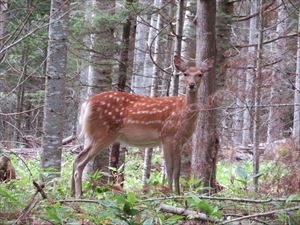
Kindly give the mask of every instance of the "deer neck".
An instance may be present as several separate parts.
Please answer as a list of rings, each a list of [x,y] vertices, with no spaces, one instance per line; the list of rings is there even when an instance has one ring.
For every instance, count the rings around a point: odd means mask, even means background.
[[[188,91],[186,91],[186,107],[188,107],[196,105],[197,101],[197,95],[198,97],[197,92],[197,91],[192,92]]]
[[[180,114],[179,125],[175,135],[175,139],[179,141],[182,144],[186,143],[188,140],[192,135],[195,129],[199,110],[198,111],[197,96],[197,92],[191,92],[187,91],[185,96],[183,109]]]

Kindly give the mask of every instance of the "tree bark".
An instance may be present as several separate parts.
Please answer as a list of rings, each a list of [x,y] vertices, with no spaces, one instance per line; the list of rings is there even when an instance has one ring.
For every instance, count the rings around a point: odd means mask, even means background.
[[[133,74],[132,81],[132,85],[131,90],[132,88],[133,92],[139,95],[147,95],[144,88],[144,63],[146,55],[147,44],[147,40],[149,32],[149,26],[146,25],[145,22],[148,22],[147,15],[142,15],[137,18],[136,33],[135,39],[136,41],[135,45],[134,60]],[[144,4],[146,0],[139,0],[139,4]]]
[[[6,16],[6,12],[8,8],[8,0],[1,0],[0,3],[0,50],[4,47],[5,35],[5,26],[7,18]],[[0,54],[0,64],[3,61],[4,57],[5,54]]]
[[[263,5],[262,0],[258,0],[259,11],[258,22],[259,27],[257,48],[256,69],[256,74],[254,82],[255,86],[255,106],[256,106],[260,105],[261,101],[262,76],[262,68],[263,46],[263,31],[264,27],[263,20]],[[260,125],[261,115],[261,108],[259,107],[255,107],[254,111],[253,130],[253,177],[254,191],[257,192],[258,190],[258,181],[259,175],[258,177],[259,169],[259,162],[260,152],[259,147],[260,139],[259,135],[260,129],[261,123]]]
[[[67,60],[67,48],[68,26],[68,19],[69,1],[61,0],[52,0],[51,3],[50,18],[48,40],[48,51],[46,71],[45,100],[43,130],[43,138],[41,158],[41,164],[42,168],[47,169],[52,168],[51,177],[60,176],[61,168],[62,141],[63,137],[64,115],[65,99],[64,100],[65,85],[65,79]]]
[[[125,91],[127,86],[126,84],[129,79],[128,80],[128,75],[131,76],[130,71],[133,66],[132,64],[133,62],[130,58],[131,55],[133,55],[134,44],[133,44],[131,39],[135,37],[132,34],[132,30],[134,27],[135,19],[133,15],[129,15],[126,21],[126,22],[123,26],[122,38],[120,54],[119,72],[118,83],[118,90],[121,91]],[[124,161],[121,160],[120,155],[120,143],[117,142],[112,145],[110,149],[109,167],[112,168],[118,169],[119,166],[124,165]],[[136,1],[134,0],[126,0],[125,4],[125,8],[128,10],[132,9],[132,4]],[[110,179],[110,181],[114,181],[114,179]],[[130,87],[129,84],[128,87]],[[120,176],[120,174],[117,175]],[[111,177],[114,178],[114,176]]]
[[[300,148],[300,37],[298,37],[297,48],[296,70],[295,88],[294,99],[294,105],[295,103],[294,109],[293,128],[293,137],[296,145],[299,150]],[[299,12],[298,19],[298,32],[300,32],[300,14]]]
[[[156,30],[158,15],[157,13],[153,13],[151,17],[150,26],[151,26],[149,30],[147,44],[147,52],[145,56],[144,66],[143,68],[143,72],[144,80],[143,78],[144,85],[144,89],[143,94],[146,94],[144,95],[149,96],[151,91],[151,87],[154,69],[152,60],[151,59],[150,54],[153,54],[154,50],[154,45],[151,43],[154,43],[154,38],[156,38]],[[154,7],[159,8],[159,4],[160,0],[154,0]]]
[[[182,53],[183,58],[187,59],[187,61],[192,61],[195,59],[196,55],[196,34],[195,30],[196,30],[195,24],[196,12],[196,0],[188,0],[187,3],[185,14],[183,29],[182,51]]]
[[[167,34],[166,47],[167,53],[165,50],[164,59],[164,67],[166,72],[164,73],[163,74],[162,86],[161,95],[164,96],[168,96],[170,95],[172,72],[173,59],[174,51],[174,39],[172,34],[173,30],[172,26],[169,25],[167,30]],[[168,2],[170,3],[166,6],[165,7],[165,17],[168,18],[173,18],[175,13],[174,6],[175,8],[175,3],[173,2]],[[166,21],[166,23],[170,23],[172,21],[168,20],[170,21]]]
[[[152,53],[153,59],[155,63],[155,64],[153,64],[153,75],[151,89],[150,96],[153,97],[158,97],[159,95],[159,85],[161,81],[161,72],[159,67],[163,67],[162,63],[163,61],[163,50],[165,49],[164,42],[163,38],[164,34],[162,30],[164,26],[164,21],[162,17],[162,11],[159,15],[158,13],[156,28],[154,46],[154,50]],[[165,0],[160,0],[159,4],[159,8],[160,8],[166,3]],[[154,65],[156,64],[159,66]]]
[[[184,5],[185,1],[183,0],[179,0],[178,3],[177,12],[176,19],[177,17],[176,26],[176,35],[175,50],[175,54],[179,56],[181,56],[182,46],[183,29],[184,15]],[[173,82],[172,92],[172,96],[178,96],[179,90],[179,74],[175,74]],[[182,90],[181,92],[183,92]]]
[[[123,91],[125,91],[127,78],[128,74],[129,60],[129,56],[131,31],[133,20],[133,16],[129,15],[124,25],[123,24],[122,39],[121,44],[119,69],[118,84],[118,90]],[[134,0],[126,0],[125,3],[125,7],[127,10],[132,8],[132,5]]]
[[[146,185],[147,181],[150,177],[152,161],[153,148],[145,148],[145,151],[143,163],[143,167],[142,180],[143,186]]]
[[[191,172],[197,180],[202,178],[202,184],[206,187],[214,187],[216,180],[216,163],[219,146],[216,127],[216,115],[215,111],[203,111],[200,112],[195,134],[193,138],[193,148],[191,166]],[[196,65],[200,66],[201,62],[208,58],[216,59],[216,39],[215,34],[216,12],[216,0],[197,0],[197,19],[196,36],[197,40],[196,42],[197,46],[196,57]],[[216,90],[215,80],[216,80],[215,68],[212,68],[203,78],[203,80],[199,89],[199,102],[202,108],[208,108],[213,107],[213,100],[211,99]]]
[[[247,145],[251,143],[251,115],[250,117],[251,110],[250,106],[251,107],[253,103],[253,72],[254,74],[253,68],[255,68],[255,61],[254,63],[255,55],[255,47],[249,47],[248,50],[248,63],[247,67],[251,69],[248,69],[246,74],[245,95],[246,95],[245,99],[245,103],[244,103],[246,108],[243,113],[243,119],[242,140],[242,145],[246,147]],[[249,45],[257,44],[257,37],[256,39],[257,31],[257,20],[256,16],[255,16],[250,19],[249,36],[248,41]],[[257,0],[253,0],[250,4],[250,15],[252,15],[257,12]]]
[[[287,43],[286,39],[279,39],[274,45],[273,43],[274,48],[275,56],[276,61],[279,61],[273,70],[272,73],[271,89],[270,104],[278,104],[282,103],[283,98],[282,91],[287,87],[284,87],[284,82],[280,82],[284,77],[284,73],[286,70],[287,57],[285,53],[287,52]],[[267,135],[267,143],[270,143],[283,137],[283,128],[284,124],[281,118],[283,111],[280,107],[270,107],[269,110],[268,120]],[[286,34],[287,29],[287,24],[286,19],[288,15],[286,7],[282,2],[282,0],[277,0],[277,6],[279,7],[277,10],[277,20],[276,33],[278,36]]]
[[[106,20],[100,20],[99,23],[92,27],[93,31],[90,35],[91,50],[90,55],[90,63],[88,70],[88,81],[89,85],[88,90],[88,94],[89,96],[97,94],[111,89],[112,83],[112,59],[115,53],[114,30],[111,23],[107,23]],[[87,8],[85,13],[91,13],[92,20],[96,17],[96,12],[100,12],[104,16],[110,16],[114,14],[115,1],[109,0],[91,0],[90,5],[91,8]],[[85,172],[89,174],[94,174],[97,170],[108,174],[109,170],[109,150],[103,150],[100,155],[96,156],[94,160],[90,161],[87,165]],[[108,181],[108,178],[103,176],[101,179],[104,182]]]

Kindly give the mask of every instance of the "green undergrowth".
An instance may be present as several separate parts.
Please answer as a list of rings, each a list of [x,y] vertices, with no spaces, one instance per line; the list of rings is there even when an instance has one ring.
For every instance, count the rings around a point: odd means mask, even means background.
[[[124,191],[113,190],[110,185],[93,187],[90,182],[83,181],[84,199],[71,202],[70,182],[72,167],[72,156],[68,153],[64,154],[62,165],[62,176],[44,184],[43,189],[48,198],[43,199],[33,184],[33,180],[40,184],[40,166],[38,158],[33,158],[23,161],[14,155],[10,156],[17,172],[17,179],[9,182],[0,184],[0,224],[45,224],[128,224],[132,225],[139,224],[145,225],[158,224],[192,224],[193,216],[186,216],[168,213],[161,210],[160,203],[204,213],[217,222],[230,219],[232,214],[243,215],[296,206],[289,200],[300,199],[300,194],[273,193],[270,188],[267,195],[264,191],[257,193],[252,192],[252,167],[251,162],[231,163],[223,161],[218,163],[217,178],[219,184],[223,190],[210,196],[221,198],[265,199],[274,198],[287,198],[287,202],[276,202],[269,204],[254,204],[220,200],[202,199],[199,193],[204,187],[194,187],[201,182],[192,178],[188,180],[181,179],[181,185],[183,189],[183,195],[188,197],[179,197],[174,194],[166,193],[161,181],[160,167],[162,160],[159,152],[153,155],[151,176],[148,181],[148,187],[146,191],[142,188],[142,156],[138,151],[132,150],[126,157]],[[265,184],[272,180],[281,179],[290,172],[287,167],[275,165],[269,161],[261,164],[260,185],[261,189],[266,188]],[[294,225],[299,224],[300,210],[294,212],[273,214],[273,216],[252,224],[289,224]],[[93,180],[102,175],[98,173],[89,178]],[[214,224],[214,222],[208,222],[202,224]],[[50,171],[42,173],[47,176]],[[195,224],[201,224],[198,220]]]

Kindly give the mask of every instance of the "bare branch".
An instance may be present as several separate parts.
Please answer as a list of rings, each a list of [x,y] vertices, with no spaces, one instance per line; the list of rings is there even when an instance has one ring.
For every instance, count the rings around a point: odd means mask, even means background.
[[[226,224],[234,222],[243,220],[248,219],[250,219],[256,217],[267,216],[282,212],[294,211],[295,210],[300,209],[300,206],[296,206],[292,207],[283,209],[275,210],[262,213],[258,213],[250,215],[244,216],[237,218],[225,221],[219,224]]]

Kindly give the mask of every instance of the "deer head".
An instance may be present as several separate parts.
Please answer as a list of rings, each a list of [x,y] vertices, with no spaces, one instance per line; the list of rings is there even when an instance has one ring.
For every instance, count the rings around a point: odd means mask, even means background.
[[[198,89],[201,83],[204,73],[208,72],[213,66],[215,60],[211,59],[207,59],[201,63],[202,64],[198,67],[187,67],[181,57],[175,54],[174,59],[174,64],[177,70],[183,73],[185,77],[184,81],[185,83],[185,87],[187,88],[187,92],[196,92]]]

